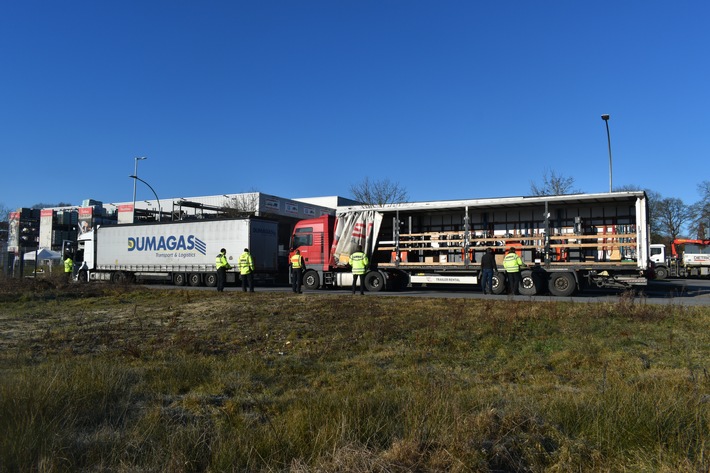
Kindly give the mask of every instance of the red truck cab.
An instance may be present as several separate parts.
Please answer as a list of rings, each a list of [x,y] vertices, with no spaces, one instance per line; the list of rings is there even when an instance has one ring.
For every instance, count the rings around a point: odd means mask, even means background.
[[[331,266],[331,249],[336,217],[329,215],[324,215],[318,218],[303,220],[296,224],[293,231],[289,261],[295,250],[299,249],[305,263],[307,270],[315,270],[328,271]]]

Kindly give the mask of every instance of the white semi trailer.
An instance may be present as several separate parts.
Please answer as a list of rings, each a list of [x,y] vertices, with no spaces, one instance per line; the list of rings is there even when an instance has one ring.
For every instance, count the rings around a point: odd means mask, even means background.
[[[109,281],[116,282],[148,280],[171,282],[176,285],[209,286],[216,286],[215,258],[222,248],[226,249],[229,262],[234,268],[227,272],[227,283],[234,283],[238,275],[237,260],[245,248],[249,249],[254,259],[256,276],[265,279],[275,279],[278,271],[278,222],[254,218],[203,220],[161,223],[101,226],[80,236],[76,251],[80,260],[77,278],[81,281]]]

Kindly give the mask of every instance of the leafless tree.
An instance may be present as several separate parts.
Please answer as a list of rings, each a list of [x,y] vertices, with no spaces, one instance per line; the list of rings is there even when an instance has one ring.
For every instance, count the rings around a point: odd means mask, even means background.
[[[700,200],[691,206],[690,212],[691,216],[690,233],[700,239],[706,239],[710,237],[709,230],[710,232],[710,181],[704,181],[698,185],[698,190],[701,196]]]
[[[6,222],[9,220],[9,216],[10,210],[5,204],[1,203],[0,204],[0,222]]]
[[[257,191],[249,191],[251,192],[238,194],[233,197],[229,198],[224,206],[224,209],[226,216],[236,218],[242,218],[255,215],[258,210],[259,197]]]
[[[386,178],[382,180],[372,181],[366,176],[361,183],[350,185],[350,191],[355,200],[360,201],[363,205],[374,206],[379,206],[389,204],[405,202],[408,197],[407,191],[398,183],[393,182]]]
[[[552,170],[546,169],[543,174],[543,180],[541,184],[531,181],[530,186],[531,195],[536,196],[558,195],[578,193],[582,191],[574,188],[574,177],[567,177]]]
[[[689,222],[691,215],[689,207],[685,205],[681,199],[675,198],[663,198],[657,204],[657,212],[653,217],[658,220],[660,234],[672,241],[680,236],[684,225]]]

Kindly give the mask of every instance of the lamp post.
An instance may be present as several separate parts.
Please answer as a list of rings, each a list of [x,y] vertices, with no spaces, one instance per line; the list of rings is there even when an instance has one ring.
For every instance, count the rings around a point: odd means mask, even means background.
[[[612,157],[610,136],[608,121],[611,115],[607,114],[601,115],[602,120],[604,120],[606,127],[608,142],[609,166],[609,192],[612,192]]]
[[[161,221],[162,208],[161,207],[160,201],[154,189],[147,182],[140,178],[135,175],[130,175],[129,177],[133,179],[134,179],[134,185],[136,181],[141,181],[141,182],[148,186],[153,193],[155,195],[158,206],[159,211],[158,214],[158,221]],[[135,214],[135,208],[134,210],[134,216]],[[134,204],[135,206],[135,202],[134,200]]]
[[[133,215],[132,222],[135,223],[135,211],[136,191],[136,187],[137,171],[138,161],[147,159],[147,157],[135,157],[134,160],[135,164],[134,169],[134,175],[132,176],[136,176],[136,179],[134,179],[133,194]]]

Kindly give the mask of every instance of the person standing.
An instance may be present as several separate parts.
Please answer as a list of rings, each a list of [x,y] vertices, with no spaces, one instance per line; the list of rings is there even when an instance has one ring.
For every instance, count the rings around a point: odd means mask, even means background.
[[[226,257],[226,249],[222,248],[216,258],[216,262],[215,264],[217,272],[217,292],[223,292],[226,279],[226,271],[232,268]]]
[[[73,267],[74,263],[72,259],[69,254],[65,254],[64,266],[64,270],[65,276],[68,282],[71,282],[73,273]]]
[[[291,274],[292,289],[294,293],[302,293],[302,281],[303,273],[305,270],[305,264],[303,258],[300,253],[300,250],[296,249],[294,253],[290,258]]]
[[[239,264],[240,275],[242,283],[242,288],[245,293],[247,290],[247,284],[249,288],[249,292],[254,292],[254,281],[253,276],[254,268],[254,264],[252,256],[248,248],[245,248],[243,253],[240,256],[238,264]]]
[[[493,274],[497,269],[497,265],[492,248],[487,248],[485,254],[481,257],[482,280],[482,284],[483,294],[493,294]]]
[[[503,261],[504,268],[508,275],[510,285],[508,294],[519,295],[519,287],[522,282],[520,271],[525,266],[521,258],[518,256],[514,247],[510,247]]]
[[[352,269],[353,282],[352,283],[352,294],[355,294],[357,285],[358,277],[360,281],[360,294],[364,296],[365,282],[365,275],[369,262],[368,258],[362,251],[362,247],[358,245],[355,252],[350,255],[350,262]]]

